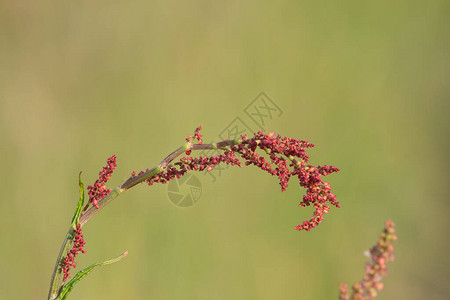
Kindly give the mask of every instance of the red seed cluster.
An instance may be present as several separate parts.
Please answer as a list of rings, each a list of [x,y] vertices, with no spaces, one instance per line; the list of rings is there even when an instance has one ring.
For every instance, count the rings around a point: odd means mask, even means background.
[[[395,231],[395,225],[391,220],[385,221],[385,228],[377,244],[368,251],[367,254],[371,259],[371,263],[366,264],[364,277],[362,281],[354,284],[352,288],[353,295],[351,299],[362,300],[371,300],[375,298],[377,294],[383,287],[382,279],[387,276],[387,270],[386,263],[394,260],[394,253],[393,255],[394,248],[392,244],[397,238]],[[350,298],[347,284],[340,283],[340,300],[349,300]]]
[[[202,129],[202,125],[198,126],[194,132],[194,138],[197,139],[198,143],[201,144],[202,144],[202,137],[204,135],[200,133],[201,129]]]
[[[279,178],[279,183],[283,192],[286,190],[289,181],[292,176],[297,176],[300,186],[307,189],[306,193],[303,197],[303,201],[298,205],[301,207],[308,206],[312,204],[315,208],[314,215],[311,219],[295,227],[295,229],[308,231],[315,227],[324,219],[323,215],[329,213],[330,207],[325,203],[329,202],[339,208],[339,204],[336,200],[336,196],[331,193],[331,187],[328,182],[324,181],[321,177],[340,170],[332,166],[316,167],[305,164],[309,161],[309,157],[306,153],[306,149],[315,146],[309,142],[285,137],[279,135],[275,137],[273,132],[266,135],[260,130],[252,139],[248,140],[243,136],[243,143],[239,145],[237,150],[246,161],[246,165],[253,164]],[[271,164],[255,152],[256,148],[260,148],[270,155],[271,162],[277,167],[272,169]]]
[[[310,220],[304,222],[296,227],[297,230],[309,230],[315,227],[324,219],[323,215],[329,212],[330,208],[327,204],[327,202],[339,208],[340,207],[339,202],[336,201],[336,196],[331,193],[331,187],[328,182],[322,180],[322,176],[325,176],[333,172],[339,171],[339,169],[333,166],[315,167],[311,165],[308,165],[303,168],[297,168],[292,174],[297,176],[301,187],[307,188],[306,193],[303,197],[303,201],[300,202],[299,206],[302,207],[313,205],[315,210],[314,215]]]
[[[157,174],[152,178],[145,180],[144,180],[147,184],[151,186],[152,185],[156,182],[156,183],[160,183],[164,184],[175,178],[179,179],[180,177],[186,173],[186,169],[178,169],[174,167],[168,167],[167,169]]]
[[[94,207],[99,208],[98,201],[107,195],[108,195],[111,190],[105,187],[105,183],[110,179],[113,172],[117,165],[116,160],[116,156],[114,155],[107,159],[107,166],[103,168],[103,169],[99,174],[99,179],[97,179],[93,186],[87,186],[89,197],[89,201]]]
[[[83,248],[86,242],[85,241],[82,233],[81,226],[82,225],[78,225],[76,229],[74,229],[74,237],[72,249],[69,252],[64,259],[62,265],[61,263],[61,268],[64,275],[64,282],[67,278],[71,277],[69,273],[70,269],[76,267],[75,259],[79,252],[86,253],[86,252]]]
[[[331,186],[322,178],[332,173],[340,170],[333,166],[313,166],[308,164],[309,158],[305,150],[315,146],[309,142],[280,136],[273,133],[265,134],[260,130],[251,139],[242,134],[241,139],[227,149],[223,149],[224,153],[219,155],[193,157],[189,156],[183,157],[172,166],[159,173],[153,178],[145,180],[151,186],[154,182],[166,183],[176,177],[178,178],[188,171],[211,171],[218,165],[222,163],[241,167],[242,163],[236,156],[241,156],[246,166],[253,165],[270,174],[278,177],[281,190],[285,191],[291,177],[297,177],[301,186],[307,190],[299,206],[301,207],[313,205],[315,210],[312,218],[295,227],[298,230],[309,230],[315,227],[324,219],[323,215],[328,213],[330,209],[327,203],[340,208],[335,195],[331,193]],[[201,143],[201,133],[202,125],[195,130],[194,137]],[[193,138],[190,134],[186,139],[188,143],[192,142]],[[257,152],[258,149],[263,151],[270,159]],[[190,156],[191,149],[185,153]],[[133,172],[132,177],[137,173]],[[141,171],[139,175],[145,172]]]
[[[202,144],[202,138],[203,134],[200,133],[201,129],[202,129],[202,125],[201,125],[195,129],[194,133],[194,137],[192,137],[193,136],[189,135],[185,138],[186,142],[191,143],[192,143],[193,139],[194,138],[198,141],[199,144]]]
[[[174,164],[183,170],[205,171],[203,170],[212,171],[218,164],[222,163],[241,166],[241,162],[235,156],[234,151],[225,151],[224,154],[209,156],[211,157],[203,156],[199,156],[198,158],[188,157],[182,157],[179,162]]]
[[[193,137],[190,135],[188,135],[185,139],[187,143],[192,143],[194,138],[198,141],[199,144],[201,144],[203,143],[202,138],[203,134],[200,133],[200,132],[202,128],[202,123],[200,126],[195,129],[194,133],[194,137]],[[192,151],[193,150],[187,150],[186,153],[186,155],[190,155]]]

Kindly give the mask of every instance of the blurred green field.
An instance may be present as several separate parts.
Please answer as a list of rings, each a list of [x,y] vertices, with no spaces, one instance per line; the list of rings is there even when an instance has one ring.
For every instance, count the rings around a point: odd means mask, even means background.
[[[228,169],[215,182],[199,173],[203,193],[195,206],[179,209],[169,201],[166,186],[139,186],[121,196],[85,226],[87,255],[79,255],[79,269],[97,261],[112,258],[128,249],[129,255],[122,262],[95,270],[75,288],[69,299],[337,299],[339,282],[353,283],[363,276],[365,259],[363,252],[375,243],[388,217],[397,224],[396,261],[392,263],[379,299],[450,299],[448,167],[449,140],[449,1],[310,2],[306,1],[229,1],[221,3],[208,1],[70,1],[0,1],[0,181],[3,187],[0,192],[0,299],[46,299],[52,268],[78,199],[78,172],[82,170],[85,185],[93,183],[109,155],[117,154],[118,167],[110,182],[111,188],[121,183],[134,171],[152,167],[184,142],[184,138],[203,122],[206,141],[214,140],[237,116],[258,130],[243,110],[263,90],[284,112],[265,121],[268,130],[317,144],[309,153],[314,164],[334,164],[342,171],[327,177],[343,208],[331,210],[325,221],[312,232],[297,232],[292,228],[313,213],[311,209],[297,207],[303,193],[294,182],[283,195],[276,180],[254,168]]]

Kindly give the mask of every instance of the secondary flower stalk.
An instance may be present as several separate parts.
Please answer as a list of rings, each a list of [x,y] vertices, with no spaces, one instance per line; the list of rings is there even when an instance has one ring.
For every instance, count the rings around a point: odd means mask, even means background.
[[[380,238],[376,245],[365,253],[371,260],[371,262],[366,264],[364,277],[361,281],[354,284],[352,288],[352,294],[350,297],[347,284],[341,283],[340,286],[340,300],[373,300],[383,288],[382,279],[387,276],[387,268],[386,263],[394,260],[394,248],[391,242],[397,240],[397,236],[395,230],[395,225],[391,220],[385,221],[385,230],[380,234]]]

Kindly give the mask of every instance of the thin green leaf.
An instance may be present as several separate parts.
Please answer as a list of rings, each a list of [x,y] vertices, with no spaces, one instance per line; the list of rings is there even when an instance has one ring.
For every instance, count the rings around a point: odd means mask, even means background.
[[[77,205],[72,221],[72,227],[75,228],[77,227],[79,223],[79,219],[81,214],[84,202],[84,185],[81,179],[81,171],[79,174],[79,186],[80,198]]]
[[[66,299],[66,298],[72,290],[75,284],[77,283],[83,278],[91,272],[94,268],[98,266],[102,266],[114,263],[120,260],[126,256],[127,256],[128,252],[129,251],[124,251],[126,252],[116,258],[102,262],[93,264],[90,266],[80,271],[67,283],[62,287],[61,291],[58,296],[55,300],[62,300]]]

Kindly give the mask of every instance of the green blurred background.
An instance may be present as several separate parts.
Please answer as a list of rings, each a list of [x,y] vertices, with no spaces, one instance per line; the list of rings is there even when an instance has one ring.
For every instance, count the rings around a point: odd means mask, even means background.
[[[196,173],[202,184],[202,195],[197,204],[189,208],[177,208],[167,198],[167,186],[138,186],[121,196],[85,226],[88,255],[79,255],[79,269],[97,261],[112,258],[129,249],[129,256],[119,263],[96,270],[76,287],[69,299],[337,299],[339,282],[353,283],[362,277],[366,260],[362,252],[372,246],[388,217],[397,224],[396,261],[389,265],[389,273],[379,299],[450,299],[448,199],[449,107],[448,1],[328,1],[324,2],[296,1],[188,1],[0,1],[0,179],[3,187],[0,192],[0,299],[46,299],[52,268],[78,198],[77,175],[81,169],[86,184],[93,183],[109,155],[117,154],[119,166],[110,182],[111,188],[123,182],[132,171],[151,167],[184,142],[184,137],[203,122],[206,141],[217,140],[217,136],[237,116],[257,130],[243,110],[263,90],[284,113],[267,121],[267,129],[291,137],[308,140],[318,145],[309,152],[314,164],[334,164],[342,171],[328,177],[343,208],[331,210],[325,221],[313,232],[296,232],[293,227],[312,214],[312,209],[296,207],[303,193],[293,181],[287,192],[281,194],[277,180],[253,168],[229,169],[214,184],[209,177]]]

